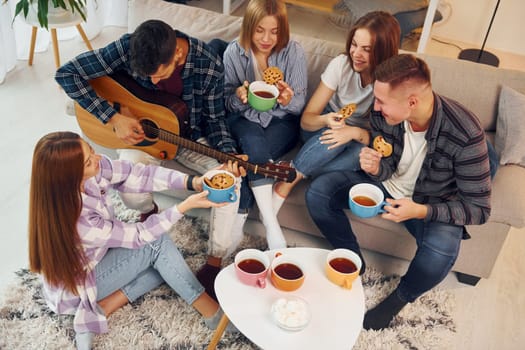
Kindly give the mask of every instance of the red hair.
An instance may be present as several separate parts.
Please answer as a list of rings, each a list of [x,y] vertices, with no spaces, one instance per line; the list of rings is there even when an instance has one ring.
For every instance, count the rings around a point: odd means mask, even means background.
[[[357,20],[349,32],[346,43],[346,55],[348,55],[350,62],[353,65],[352,59],[349,54],[350,49],[355,33],[359,29],[367,29],[371,36],[372,40],[371,44],[372,48],[370,55],[370,72],[373,77],[377,65],[389,58],[398,54],[400,39],[400,27],[398,21],[389,13],[382,11],[374,11],[366,14]]]
[[[77,229],[77,222],[81,213],[82,201],[80,192],[84,169],[84,156],[79,135],[71,132],[55,132],[42,137],[36,145],[33,156],[30,190],[29,225],[29,264],[31,271],[42,274],[48,283],[57,286],[61,285],[73,293],[78,294],[76,285],[85,279],[86,275],[84,268],[86,259],[80,241]]]

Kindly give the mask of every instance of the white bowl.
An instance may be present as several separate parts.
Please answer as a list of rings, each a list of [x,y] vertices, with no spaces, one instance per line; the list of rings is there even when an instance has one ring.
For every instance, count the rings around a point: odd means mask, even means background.
[[[271,312],[272,318],[277,325],[283,329],[290,331],[299,331],[305,328],[309,323],[311,316],[308,303],[302,298],[294,296],[287,297],[281,297],[274,302],[271,307]]]

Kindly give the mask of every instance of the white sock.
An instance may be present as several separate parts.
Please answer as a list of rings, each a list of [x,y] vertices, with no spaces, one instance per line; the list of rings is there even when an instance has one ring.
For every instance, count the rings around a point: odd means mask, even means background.
[[[269,249],[275,249],[286,248],[286,241],[273,209],[272,198],[273,188],[272,184],[267,184],[265,185],[252,187],[252,191],[256,200],[260,212],[260,216],[265,227],[267,240]]]
[[[275,190],[275,188],[273,188],[272,193],[272,205],[274,214],[277,215],[284,202],[286,198],[285,198],[278,194]]]
[[[232,239],[232,244],[228,249],[225,256],[226,257],[233,253],[240,243],[244,235],[244,230],[243,232],[244,225],[247,219],[248,214],[246,213],[240,214],[242,213],[236,213],[231,231]]]

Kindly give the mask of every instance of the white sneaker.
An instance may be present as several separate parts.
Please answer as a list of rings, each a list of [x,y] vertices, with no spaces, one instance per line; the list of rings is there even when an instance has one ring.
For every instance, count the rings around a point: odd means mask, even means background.
[[[215,159],[207,156],[190,150],[182,147],[180,147],[177,154],[175,160],[186,167],[195,171],[200,174],[204,174],[209,170],[217,168],[221,164]],[[198,138],[197,142],[208,145],[204,138]]]
[[[66,95],[65,108],[66,115],[71,116],[75,116],[76,114],[74,104],[74,100],[73,100],[67,96]]]

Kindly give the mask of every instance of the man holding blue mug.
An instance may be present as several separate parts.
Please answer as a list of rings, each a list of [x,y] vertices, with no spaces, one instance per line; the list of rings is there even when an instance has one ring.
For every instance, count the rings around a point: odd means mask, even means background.
[[[417,251],[399,285],[386,299],[365,315],[364,329],[385,329],[403,307],[434,287],[444,279],[456,261],[464,231],[464,225],[477,225],[486,222],[490,214],[491,174],[487,144],[484,132],[476,116],[454,100],[439,95],[432,90],[429,68],[424,61],[412,55],[402,54],[391,58],[379,65],[375,72],[374,95],[374,111],[370,118],[371,130],[371,144],[377,145],[372,140],[382,140],[382,148],[363,148],[360,154],[361,172],[335,172],[324,174],[313,180],[306,194],[307,205],[314,222],[334,247],[351,249],[362,257],[359,245],[343,209],[348,208],[349,189],[355,184],[368,183],[378,186],[384,193],[387,204],[381,217],[387,220],[403,223],[417,243]]]

